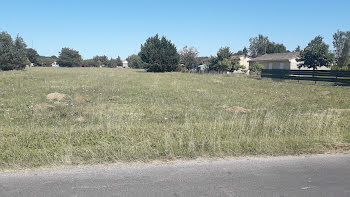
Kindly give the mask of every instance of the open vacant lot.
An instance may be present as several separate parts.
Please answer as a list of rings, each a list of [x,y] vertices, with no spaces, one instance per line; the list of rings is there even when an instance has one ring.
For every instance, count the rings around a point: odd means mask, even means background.
[[[110,162],[161,159],[192,158],[196,157],[252,155],[262,154],[267,155],[279,155],[309,153],[320,153],[337,150],[347,150],[350,144],[350,87],[340,87],[323,84],[288,82],[282,82],[267,80],[260,80],[244,77],[231,77],[220,75],[208,75],[177,73],[148,73],[141,71],[103,68],[31,68],[24,71],[0,72],[0,169],[8,169],[60,165],[106,163]]]

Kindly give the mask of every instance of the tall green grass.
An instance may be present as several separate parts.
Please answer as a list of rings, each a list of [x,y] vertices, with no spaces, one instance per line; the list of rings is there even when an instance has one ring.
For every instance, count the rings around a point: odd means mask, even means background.
[[[278,155],[312,153],[323,153],[340,147],[348,147],[350,143],[350,112],[344,111],[338,113],[332,109],[350,109],[350,87],[339,87],[328,84],[298,83],[294,81],[282,81],[260,80],[237,76],[177,73],[147,73],[140,70],[130,70],[99,68],[31,68],[23,71],[0,72],[0,169],[22,168],[57,165],[106,163],[120,161],[164,159],[253,155]],[[66,94],[65,99],[59,102],[47,100],[46,96],[54,92]],[[231,106],[238,106],[252,110],[248,112],[227,111]]]

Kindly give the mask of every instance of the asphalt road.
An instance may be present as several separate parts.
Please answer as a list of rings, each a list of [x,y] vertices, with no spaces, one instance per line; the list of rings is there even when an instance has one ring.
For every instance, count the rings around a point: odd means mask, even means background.
[[[290,196],[341,197],[350,197],[350,155],[339,155],[323,155],[292,157],[258,158],[239,158],[211,161],[182,161],[174,163],[132,164],[125,164],[102,166],[95,166],[75,168],[42,170],[22,172],[0,172],[0,196],[46,196],[152,196],[269,196],[286,197]]]

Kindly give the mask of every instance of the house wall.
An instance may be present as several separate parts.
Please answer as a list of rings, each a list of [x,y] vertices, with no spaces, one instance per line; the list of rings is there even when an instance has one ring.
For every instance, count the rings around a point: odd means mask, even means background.
[[[123,62],[123,68],[128,68],[128,62]]]
[[[296,59],[292,59],[291,62],[291,69],[297,69],[295,70],[299,69],[298,66],[300,63],[303,63],[301,62],[297,62]],[[320,67],[318,67],[317,70],[331,70],[331,68],[328,68],[324,66]],[[299,68],[302,70],[312,70],[311,68],[303,67]]]
[[[280,67],[281,63],[284,64],[283,69],[289,69],[287,70],[291,69],[291,63],[287,60],[283,61],[260,61],[259,63],[263,65],[263,69],[282,69]],[[256,62],[249,62],[249,66],[253,65]],[[270,64],[273,67],[271,68],[270,68]]]
[[[269,69],[269,65],[272,64],[272,69],[280,69],[280,63],[284,63],[284,69],[293,70],[299,70],[298,66],[300,63],[301,62],[297,62],[296,59],[290,59],[292,60],[278,61],[260,61],[259,63],[263,65],[263,69]],[[317,70],[331,70],[331,68],[329,68],[322,66],[323,67],[318,67]],[[303,70],[313,70],[311,69],[306,67],[302,67],[299,69]],[[249,62],[249,65],[251,65],[255,63],[256,62]]]
[[[244,66],[245,68],[242,70],[248,70],[249,68],[249,62],[247,62],[251,59],[250,58],[244,57],[240,57],[240,59],[239,64]]]

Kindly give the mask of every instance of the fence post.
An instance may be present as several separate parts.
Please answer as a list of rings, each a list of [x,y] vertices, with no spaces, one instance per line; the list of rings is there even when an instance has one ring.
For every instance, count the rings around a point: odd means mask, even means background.
[[[315,69],[313,69],[313,72],[312,77],[314,80],[314,81],[316,85],[316,80],[314,76],[315,74]]]
[[[336,79],[335,84],[337,87],[338,83],[338,77],[339,71],[336,71]]]

